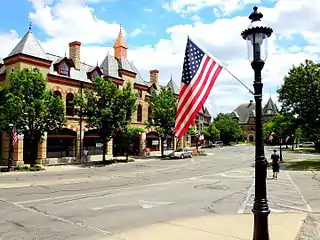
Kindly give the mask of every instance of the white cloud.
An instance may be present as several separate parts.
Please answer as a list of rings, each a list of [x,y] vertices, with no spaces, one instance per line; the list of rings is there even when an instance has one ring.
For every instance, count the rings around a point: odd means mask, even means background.
[[[191,20],[192,20],[196,22],[200,22],[202,20],[200,16],[198,15],[193,15],[192,17],[191,15]]]
[[[29,17],[35,25],[36,25],[52,38],[61,38],[70,41],[77,39],[82,41],[84,43],[104,43],[116,37],[119,30],[119,25],[115,23],[108,23],[103,20],[97,18],[94,14],[94,10],[86,5],[84,1],[76,0],[61,0],[57,2],[41,0],[30,0],[34,2],[35,12],[30,12]]]
[[[148,8],[144,8],[144,12],[152,12],[153,10],[154,9]]]
[[[239,34],[249,25],[249,18],[240,16],[232,18],[220,18],[211,24],[198,22],[192,24],[176,25],[166,28],[167,38],[159,39],[155,45],[135,46],[129,46],[128,58],[133,61],[145,79],[149,79],[149,70],[157,67],[160,71],[160,84],[166,84],[172,75],[178,86],[180,81],[187,34],[198,44],[228,66],[229,70],[253,90],[253,71],[246,57],[246,44]],[[307,58],[319,61],[320,43],[320,30],[315,27],[320,24],[319,19],[313,17],[320,9],[320,2],[313,0],[304,1],[298,0],[278,0],[274,8],[261,8],[265,20],[276,30],[269,42],[269,57],[263,70],[264,96],[264,102],[266,102],[272,89],[272,98],[276,100],[276,89],[282,84],[284,76],[292,66],[301,63]],[[52,5],[52,1],[38,0],[34,6],[36,10],[30,16],[39,27],[52,38],[42,43],[47,51],[63,55],[68,49],[68,42],[72,40],[78,40],[84,43],[99,43],[109,41],[104,47],[84,45],[81,49],[81,59],[87,63],[92,64],[101,63],[108,51],[113,55],[112,43],[108,40],[116,38],[120,27],[113,23],[108,23],[95,17],[93,10],[84,3],[78,0],[68,1],[64,0]],[[206,103],[214,115],[219,112],[230,112],[240,104],[254,98],[226,71],[222,71]],[[225,14],[230,2],[235,3],[234,7],[238,8],[249,2],[230,0],[220,1],[200,0],[195,1],[191,0],[182,1],[174,0],[166,5],[176,11],[184,11],[191,12],[192,6],[197,7],[211,6],[216,7]],[[6,56],[18,40],[17,32],[13,32],[0,36],[1,56]],[[294,41],[294,35],[300,34],[310,43],[304,47],[298,46]],[[291,43],[291,47],[283,48],[277,44],[276,40],[281,38]],[[199,1],[199,6],[191,5]],[[88,32],[92,33],[90,37]]]
[[[132,32],[131,32],[130,36],[134,37],[139,35],[143,32],[142,31],[141,29],[136,29]]]
[[[20,39],[18,36],[17,32],[14,30],[12,30],[7,33],[3,34],[0,34],[0,47],[1,45],[0,52],[0,57],[4,58],[5,57],[9,55],[9,54],[13,49],[19,41]]]
[[[209,7],[214,7],[219,8],[219,9],[223,15],[226,15],[231,13],[236,10],[242,9],[245,5],[250,4],[259,4],[261,0],[171,0],[169,1],[168,1],[163,4],[163,8],[167,9],[168,11],[172,11],[181,14],[196,12],[204,8]]]

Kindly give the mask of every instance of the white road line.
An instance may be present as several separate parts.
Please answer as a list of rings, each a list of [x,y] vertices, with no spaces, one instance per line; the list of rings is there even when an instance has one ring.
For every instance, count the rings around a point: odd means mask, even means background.
[[[94,211],[95,211],[103,209],[111,208],[115,207],[130,206],[137,205],[134,203],[130,203],[126,204],[115,204],[107,205],[99,207],[94,207],[90,209]]]
[[[303,201],[306,205],[307,206],[307,210],[308,212],[312,212],[312,208],[311,207],[307,202],[302,194],[300,189],[299,188],[293,181],[290,175],[286,170],[285,172],[288,177],[288,178],[292,184],[296,189]]]
[[[249,188],[247,192],[246,198],[245,199],[241,206],[238,210],[237,212],[238,214],[242,214],[244,213],[248,202],[251,197],[252,193],[254,189],[255,184],[254,183],[254,179],[253,182]]]
[[[272,208],[269,207],[270,211],[275,212],[281,213],[286,212],[286,211],[278,209]],[[252,207],[253,207],[253,204],[247,204],[247,206]]]
[[[273,199],[278,202],[281,201],[279,202],[283,201],[291,203],[296,204],[304,205],[306,203],[302,202],[294,201],[286,199],[274,197],[269,195],[269,200],[272,199]],[[271,202],[270,200],[269,202]]]
[[[301,208],[294,206],[284,204],[276,203],[271,203],[274,205],[287,208],[294,209],[299,211],[303,211],[304,212],[309,210],[302,208]]]

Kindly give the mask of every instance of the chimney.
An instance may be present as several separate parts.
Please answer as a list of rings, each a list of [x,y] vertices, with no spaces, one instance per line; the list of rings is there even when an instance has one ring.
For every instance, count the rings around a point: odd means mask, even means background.
[[[69,59],[72,59],[74,63],[75,67],[75,69],[79,70],[80,68],[80,50],[81,42],[77,41],[76,41],[69,43]]]
[[[155,69],[154,70],[150,70],[150,80],[152,83],[156,83],[155,84],[158,89],[159,83],[159,70]]]

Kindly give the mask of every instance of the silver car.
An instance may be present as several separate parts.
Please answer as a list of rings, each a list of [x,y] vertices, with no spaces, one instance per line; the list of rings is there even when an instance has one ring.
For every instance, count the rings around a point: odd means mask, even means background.
[[[304,142],[301,144],[299,144],[299,147],[302,148],[314,148],[315,146],[316,145],[312,142]]]
[[[175,158],[180,158],[182,159],[187,157],[191,158],[192,156],[192,149],[190,148],[181,148],[183,149],[178,149],[169,154],[170,159]]]

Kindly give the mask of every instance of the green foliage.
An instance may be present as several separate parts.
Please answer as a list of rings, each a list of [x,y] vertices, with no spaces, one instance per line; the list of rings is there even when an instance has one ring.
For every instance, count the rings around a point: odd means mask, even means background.
[[[271,119],[270,121],[264,124],[265,135],[268,136],[273,132],[275,133],[275,137],[280,138],[284,138],[293,134],[295,130],[295,125],[294,118],[287,116],[286,116],[279,114]]]
[[[231,142],[236,142],[243,134],[243,132],[241,128],[238,124],[236,120],[232,119],[229,114],[225,114],[221,113],[217,115],[217,116],[214,120],[214,125],[216,128],[220,133],[220,139],[224,144],[228,144]]]
[[[123,132],[126,126],[130,123],[132,115],[135,110],[136,102],[136,96],[133,92],[130,84],[122,89],[118,89],[115,84],[110,81],[99,78],[93,79],[93,89],[86,89],[83,95],[79,94],[75,96],[75,103],[77,107],[76,115],[83,117],[87,117],[87,127],[96,129],[103,143],[103,159],[105,162],[106,147],[108,142],[119,132]]]
[[[186,133],[187,135],[194,136],[196,135],[196,132],[194,127],[190,127]]]
[[[295,134],[295,138],[297,142],[300,142],[303,134],[301,128],[297,127],[299,128],[296,128],[295,132],[294,136]]]
[[[320,138],[320,68],[320,64],[309,60],[307,60],[298,66],[293,66],[284,78],[284,83],[278,91],[279,95],[279,101],[282,105],[282,111],[286,114],[291,116],[296,115],[298,120],[300,122],[302,130],[306,139],[317,142]]]
[[[170,89],[163,88],[158,92],[154,91],[151,97],[148,102],[152,112],[152,121],[147,124],[156,128],[159,133],[165,137],[174,132],[174,128],[176,119],[176,114],[178,102],[176,97],[173,95],[173,91]]]
[[[46,81],[38,69],[24,69],[20,71],[14,71],[9,74],[10,86],[5,92],[2,98],[2,104],[0,107],[0,128],[4,131],[8,131],[9,124],[13,124],[19,134],[24,134],[25,139],[32,142],[33,150],[32,148],[32,166],[37,159],[38,145],[45,132],[62,129],[66,122],[64,106],[62,100],[54,97],[52,92],[46,88]]]
[[[159,92],[154,91],[151,97],[148,101],[152,113],[151,122],[146,123],[150,127],[154,127],[159,134],[160,138],[163,140],[167,139],[168,135],[174,135],[174,128],[176,119],[176,115],[178,103],[178,99],[174,95],[171,89],[162,88]],[[164,156],[163,147],[163,141],[161,141],[162,147],[162,151],[161,155]]]
[[[130,140],[134,138],[136,136],[141,133],[144,133],[145,131],[145,129],[141,127],[133,127],[128,125],[125,127],[123,132],[125,137]]]
[[[207,127],[206,127],[202,130],[202,134],[203,134],[211,141],[216,141],[220,139],[220,132],[216,127],[214,123],[209,123],[211,124]]]

